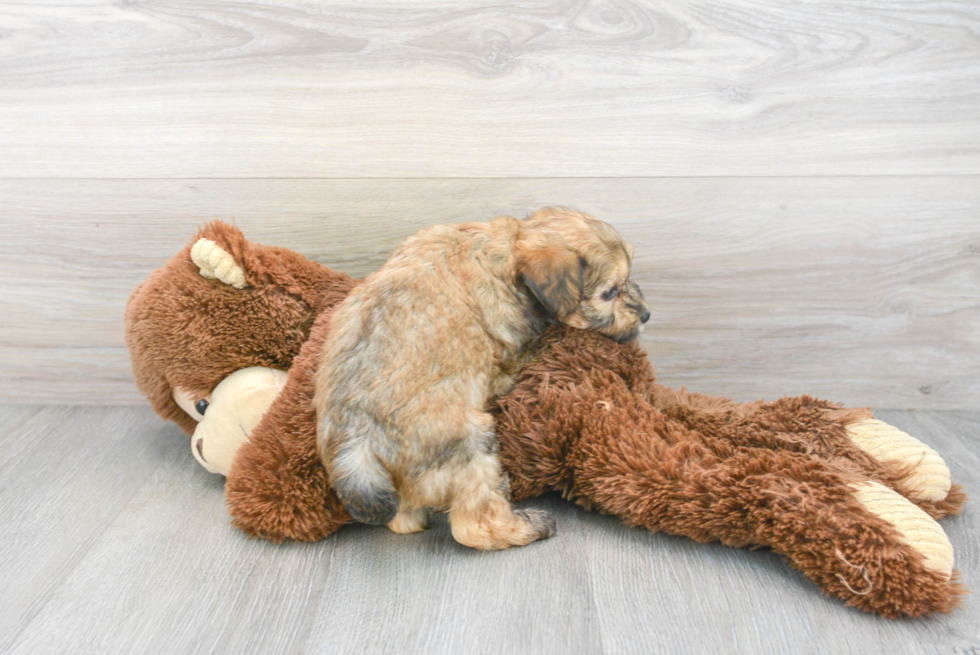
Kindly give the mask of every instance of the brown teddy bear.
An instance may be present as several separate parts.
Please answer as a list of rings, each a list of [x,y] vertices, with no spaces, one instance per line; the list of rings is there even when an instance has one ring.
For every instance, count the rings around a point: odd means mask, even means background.
[[[806,396],[739,404],[727,399],[668,389],[656,383],[652,366],[637,344],[620,344],[591,332],[555,327],[547,330],[532,361],[519,374],[515,388],[493,407],[502,460],[516,501],[555,490],[582,506],[618,516],[628,525],[739,547],[769,546],[827,592],[851,605],[889,617],[951,610],[965,592],[952,567],[953,550],[937,519],[960,511],[966,499],[938,454],[914,438],[872,417],[870,410],[848,409]],[[126,311],[126,335],[137,383],[161,418],[175,421],[189,435],[194,456],[211,471],[227,474],[226,493],[233,524],[250,535],[275,540],[319,540],[351,521],[331,489],[316,451],[313,375],[332,309],[358,281],[287,250],[248,242],[237,228],[216,221],[202,229],[191,244],[135,289]]]

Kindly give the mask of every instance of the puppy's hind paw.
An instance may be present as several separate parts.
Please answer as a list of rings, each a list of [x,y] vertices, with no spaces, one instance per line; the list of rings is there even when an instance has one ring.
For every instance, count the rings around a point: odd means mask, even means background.
[[[191,259],[200,270],[201,276],[207,279],[216,279],[236,289],[243,289],[247,284],[244,272],[241,267],[237,265],[232,255],[223,249],[215,242],[209,239],[202,238],[197,240],[191,248]]]
[[[524,520],[535,530],[535,539],[546,539],[552,537],[556,532],[556,520],[553,515],[543,510],[529,509],[517,509],[513,511],[514,516]]]
[[[400,534],[410,534],[424,531],[427,527],[428,519],[428,511],[424,508],[410,511],[399,510],[394,519],[387,524],[387,527],[394,532]]]

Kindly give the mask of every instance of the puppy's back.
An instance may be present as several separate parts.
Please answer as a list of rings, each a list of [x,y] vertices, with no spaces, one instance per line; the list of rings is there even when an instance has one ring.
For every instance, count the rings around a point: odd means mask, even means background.
[[[404,464],[406,444],[415,443],[414,456],[426,458],[426,434],[464,432],[468,419],[467,408],[483,409],[490,378],[494,351],[482,322],[466,272],[476,258],[484,257],[493,237],[485,223],[457,226],[438,226],[421,231],[396,249],[384,266],[358,286],[336,310],[318,369],[315,401],[319,417],[319,447],[336,493],[356,521],[372,524],[390,523],[399,509],[398,493],[390,472]]]

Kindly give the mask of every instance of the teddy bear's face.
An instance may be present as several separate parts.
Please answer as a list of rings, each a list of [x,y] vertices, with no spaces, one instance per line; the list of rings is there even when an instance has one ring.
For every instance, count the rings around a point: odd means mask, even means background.
[[[221,381],[210,394],[198,398],[186,391],[178,388],[173,389],[173,400],[198,424],[191,437],[192,454],[207,471],[227,476],[238,449],[247,439],[284,386],[288,376],[286,372],[264,367],[249,367],[233,373]]]

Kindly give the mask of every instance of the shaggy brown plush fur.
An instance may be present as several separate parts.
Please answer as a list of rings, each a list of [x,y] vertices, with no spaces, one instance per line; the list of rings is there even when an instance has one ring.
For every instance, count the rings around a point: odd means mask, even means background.
[[[652,368],[638,345],[618,345],[584,331],[556,330],[547,335],[540,355],[522,373],[517,387],[497,404],[497,425],[503,465],[510,473],[515,500],[555,489],[582,506],[620,517],[626,523],[706,542],[717,541],[736,547],[769,546],[827,592],[861,608],[891,617],[949,610],[958,604],[963,588],[922,566],[922,556],[901,542],[891,525],[863,509],[846,485],[871,479],[904,491],[902,481],[853,445],[843,431],[847,422],[870,415],[868,410],[844,410],[835,405],[804,396],[765,403],[738,404],[726,399],[675,391],[654,383]],[[960,511],[966,497],[957,486],[942,503],[918,503],[936,518]]]
[[[516,501],[555,489],[584,507],[619,516],[627,524],[740,547],[769,546],[828,593],[854,606],[890,617],[951,610],[964,592],[962,585],[923,566],[923,557],[904,543],[894,528],[858,503],[847,485],[873,479],[907,496],[902,477],[856,448],[845,435],[844,426],[871,413],[805,397],[741,404],[726,399],[672,390],[655,383],[653,369],[641,348],[568,327],[546,332],[535,360],[520,373],[515,389],[493,407],[503,463]],[[136,290],[127,312],[127,333],[137,381],[161,416],[177,421],[187,433],[195,426],[169,398],[174,385],[205,394],[230,372],[253,364],[289,369],[288,383],[237,455],[227,480],[226,495],[234,524],[248,534],[274,540],[319,540],[350,521],[332,490],[316,452],[315,412],[312,403],[316,357],[329,326],[330,310],[356,282],[288,251],[247,243],[236,229],[217,223],[200,232],[232,252],[245,270],[250,285],[241,291],[199,276],[186,248]],[[956,485],[943,502],[916,502],[936,519],[960,510],[966,497]]]

